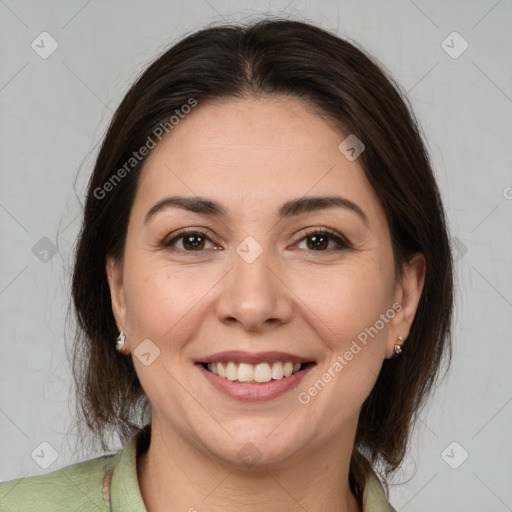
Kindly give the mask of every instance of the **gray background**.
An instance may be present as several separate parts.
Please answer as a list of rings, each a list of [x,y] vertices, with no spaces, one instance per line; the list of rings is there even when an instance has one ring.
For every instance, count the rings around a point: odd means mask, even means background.
[[[71,250],[79,228],[81,199],[102,136],[113,112],[132,81],[151,59],[182,35],[212,22],[248,19],[265,12],[311,21],[356,40],[379,60],[402,84],[424,129],[449,218],[453,239],[458,284],[453,367],[421,418],[412,440],[410,453],[391,490],[391,502],[399,511],[512,510],[511,461],[512,403],[512,302],[511,239],[512,187],[510,136],[512,105],[512,0],[434,1],[419,0],[369,1],[187,1],[106,2],[77,0],[65,2],[0,0],[1,65],[0,72],[0,97],[2,112],[0,124],[1,156],[0,222],[2,245],[0,268],[0,388],[0,480],[43,473],[79,460],[72,424],[72,384],[66,350],[73,337],[65,322],[68,304]],[[45,60],[30,45],[45,30],[60,46]],[[57,458],[46,471],[35,462],[38,454],[49,463],[53,453],[44,441],[54,448]],[[464,43],[454,35],[442,42],[456,30],[470,47],[456,58]]]

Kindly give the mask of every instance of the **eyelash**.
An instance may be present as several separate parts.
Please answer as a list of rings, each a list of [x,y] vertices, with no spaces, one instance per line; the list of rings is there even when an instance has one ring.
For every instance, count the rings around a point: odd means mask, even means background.
[[[334,249],[328,249],[316,251],[310,250],[307,252],[328,252],[337,251],[345,249],[352,249],[352,246],[348,240],[335,231],[325,228],[309,228],[305,230],[305,236],[298,240],[298,243],[314,235],[320,235],[327,236],[329,239],[334,241],[339,246]],[[211,242],[214,243],[209,237],[207,232],[200,228],[196,229],[187,229],[181,230],[173,234],[172,238],[169,240],[164,240],[161,244],[162,247],[167,249],[176,250],[176,247],[173,247],[174,243],[188,235],[198,235]],[[205,250],[191,251],[183,249],[178,249],[188,253],[203,252]]]

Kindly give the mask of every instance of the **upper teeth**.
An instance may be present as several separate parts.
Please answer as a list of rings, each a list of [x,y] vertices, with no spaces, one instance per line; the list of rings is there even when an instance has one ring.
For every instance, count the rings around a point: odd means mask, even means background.
[[[221,377],[233,381],[237,380],[240,382],[251,382],[253,381],[261,383],[269,382],[273,379],[275,380],[290,376],[299,371],[301,367],[301,363],[283,362],[266,363],[266,362],[253,365],[246,363],[235,363],[231,361],[226,363],[220,362],[212,363],[208,363],[208,370]]]

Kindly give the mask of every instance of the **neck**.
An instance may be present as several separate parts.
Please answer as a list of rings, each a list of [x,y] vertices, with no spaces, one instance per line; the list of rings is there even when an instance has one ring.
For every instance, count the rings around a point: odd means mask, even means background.
[[[148,512],[161,512],[171,510],[183,510],[194,512],[206,509],[210,512],[266,512],[271,511],[290,512],[302,509],[311,512],[362,512],[358,502],[350,490],[348,475],[352,444],[340,442],[335,446],[331,445],[294,456],[292,460],[262,467],[256,465],[248,468],[230,463],[187,443],[169,428],[162,428],[152,424],[150,448],[137,458],[138,478],[142,496]]]

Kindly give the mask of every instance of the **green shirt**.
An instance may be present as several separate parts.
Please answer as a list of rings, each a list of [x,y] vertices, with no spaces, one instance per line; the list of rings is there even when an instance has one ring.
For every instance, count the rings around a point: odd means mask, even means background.
[[[141,434],[137,434],[129,441],[123,450],[116,454],[100,457],[71,465],[43,475],[17,479],[0,483],[0,512],[147,512],[139,488],[137,476],[137,449],[140,444]],[[376,478],[372,477],[365,484],[363,500],[363,512],[396,512],[387,501],[382,486]]]

